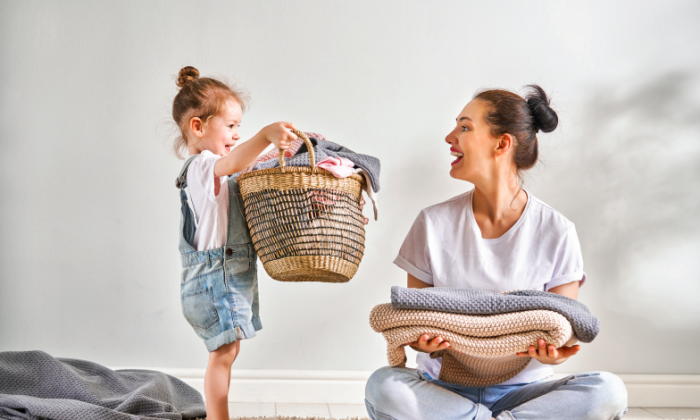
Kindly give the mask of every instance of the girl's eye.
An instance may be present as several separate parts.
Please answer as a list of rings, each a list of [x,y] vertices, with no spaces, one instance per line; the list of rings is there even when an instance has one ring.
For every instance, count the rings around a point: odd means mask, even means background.
[[[464,126],[462,126],[462,131],[468,131],[468,127]]]

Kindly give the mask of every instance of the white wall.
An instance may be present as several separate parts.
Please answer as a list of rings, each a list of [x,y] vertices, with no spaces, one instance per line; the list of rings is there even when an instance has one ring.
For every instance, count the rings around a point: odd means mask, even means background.
[[[234,79],[252,93],[253,107],[244,117],[243,136],[251,136],[266,123],[283,119],[383,161],[380,220],[367,225],[367,253],[356,277],[348,284],[287,284],[273,281],[260,270],[261,317],[265,326],[256,339],[244,342],[237,369],[372,370],[386,363],[384,341],[368,327],[368,312],[376,304],[388,301],[390,286],[404,284],[405,274],[391,263],[418,210],[465,191],[469,186],[448,176],[450,157],[443,139],[463,106],[480,87],[517,88],[539,82],[551,95],[561,123],[556,132],[540,136],[542,162],[527,176],[526,187],[577,224],[589,280],[579,296],[602,321],[602,334],[562,368],[567,371],[608,370],[620,373],[700,373],[700,304],[700,224],[696,218],[700,209],[700,54],[699,2],[689,1],[561,2],[281,1],[174,2],[0,1],[0,351],[40,349],[56,356],[88,359],[112,366],[205,367],[208,353],[181,315],[179,302],[178,201],[174,180],[181,164],[170,151],[172,125],[169,111],[176,91],[174,77],[184,65],[194,65],[205,74]]]

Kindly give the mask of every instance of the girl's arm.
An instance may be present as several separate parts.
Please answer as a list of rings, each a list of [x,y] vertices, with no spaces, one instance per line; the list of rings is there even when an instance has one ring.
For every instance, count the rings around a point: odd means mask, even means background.
[[[227,155],[217,160],[214,167],[214,176],[218,177],[231,175],[235,173],[240,172],[249,166],[265,149],[271,143],[277,147],[286,150],[297,137],[287,129],[295,129],[294,124],[287,122],[277,122],[265,127],[249,140],[243,143]]]

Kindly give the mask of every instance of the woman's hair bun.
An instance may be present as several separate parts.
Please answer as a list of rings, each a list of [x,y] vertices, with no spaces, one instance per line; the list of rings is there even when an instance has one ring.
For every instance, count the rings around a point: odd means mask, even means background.
[[[182,88],[190,82],[199,78],[199,71],[195,68],[191,66],[187,66],[183,68],[179,71],[178,79],[176,83],[178,87]]]
[[[555,111],[549,106],[550,100],[542,88],[537,85],[531,85],[527,86],[532,90],[526,96],[527,103],[533,116],[535,132],[540,131],[547,133],[553,131],[558,126],[558,117]]]

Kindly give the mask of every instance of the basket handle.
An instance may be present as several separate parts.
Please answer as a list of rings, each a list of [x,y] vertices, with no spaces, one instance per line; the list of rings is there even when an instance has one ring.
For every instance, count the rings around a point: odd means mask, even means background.
[[[296,135],[302,139],[305,143],[309,152],[310,165],[312,169],[312,172],[316,173],[316,166],[314,152],[312,144],[306,135],[302,132],[295,129],[290,130]],[[279,148],[279,163],[283,173],[285,166],[284,155],[284,150]]]

